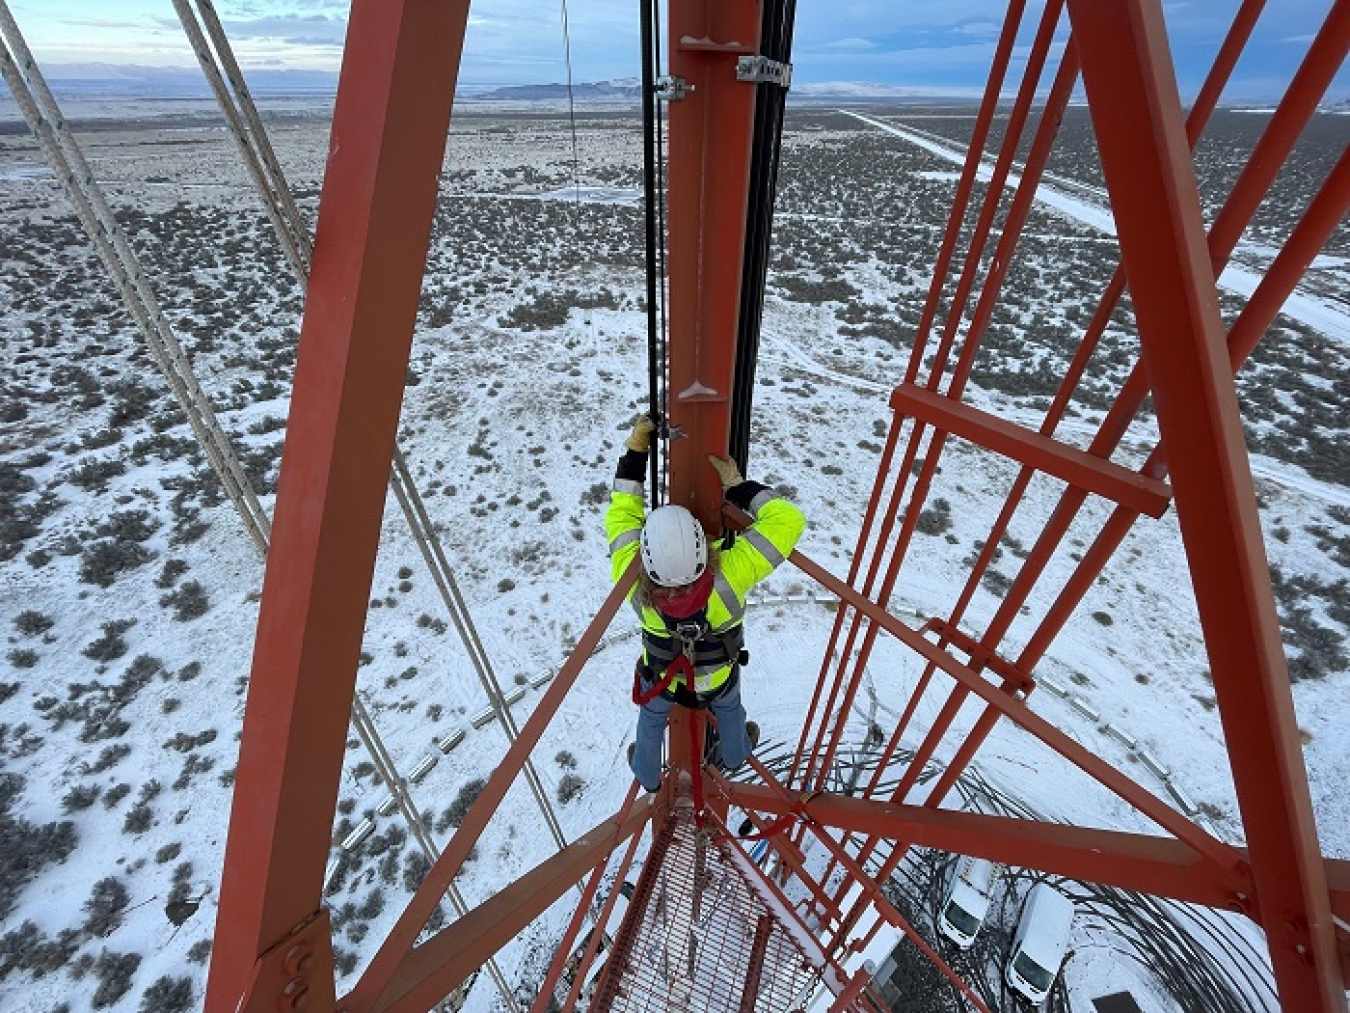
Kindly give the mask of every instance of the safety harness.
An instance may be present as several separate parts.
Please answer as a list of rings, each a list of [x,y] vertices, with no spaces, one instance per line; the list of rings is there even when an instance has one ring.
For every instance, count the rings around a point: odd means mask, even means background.
[[[645,629],[641,633],[646,660],[639,658],[634,671],[633,703],[642,706],[667,691],[676,703],[691,709],[704,709],[710,700],[730,686],[739,675],[739,668],[748,662],[748,653],[744,649],[744,631],[740,623],[721,634],[711,633],[707,627],[705,610],[679,620],[661,613],[669,634],[664,636]],[[732,675],[712,694],[704,697],[695,690],[697,668],[732,666]],[[644,679],[651,679],[652,686],[644,691],[641,686]],[[683,680],[677,686],[676,678]]]

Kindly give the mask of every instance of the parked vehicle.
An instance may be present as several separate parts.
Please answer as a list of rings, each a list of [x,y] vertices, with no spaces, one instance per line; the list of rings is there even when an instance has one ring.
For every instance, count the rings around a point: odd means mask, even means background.
[[[1062,965],[1075,912],[1073,903],[1050,884],[1042,882],[1034,886],[1025,902],[1005,972],[1005,980],[1010,987],[1029,1002],[1038,1005],[1045,1000]]]
[[[948,866],[937,924],[938,930],[962,949],[967,949],[972,945],[988,911],[996,883],[995,866],[987,860],[965,856],[957,856]]]

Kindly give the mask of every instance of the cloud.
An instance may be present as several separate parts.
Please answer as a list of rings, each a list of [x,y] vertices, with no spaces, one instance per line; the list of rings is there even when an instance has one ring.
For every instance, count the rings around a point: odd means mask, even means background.
[[[824,43],[821,48],[829,50],[861,51],[878,49],[879,45],[874,41],[857,37],[853,37]]]
[[[996,37],[1001,33],[1002,25],[994,21],[972,21],[951,27],[951,33],[958,35],[988,37]]]
[[[298,16],[268,16],[250,19],[232,20],[223,23],[229,38],[270,39],[304,46],[325,45],[341,46],[346,36],[346,18],[314,14]]]

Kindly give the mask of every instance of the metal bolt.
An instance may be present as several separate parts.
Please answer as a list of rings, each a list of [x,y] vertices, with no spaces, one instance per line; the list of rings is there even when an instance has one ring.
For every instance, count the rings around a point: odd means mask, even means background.
[[[312,961],[312,952],[306,945],[298,944],[288,950],[283,960],[283,966],[285,973],[293,977],[308,969]]]
[[[283,986],[277,1002],[278,1009],[283,1012],[301,1009],[308,1003],[308,986],[302,978],[296,977],[291,979]]]

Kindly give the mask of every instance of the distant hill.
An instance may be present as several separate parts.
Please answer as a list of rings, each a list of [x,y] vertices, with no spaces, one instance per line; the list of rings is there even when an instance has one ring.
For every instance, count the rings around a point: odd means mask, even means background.
[[[211,90],[197,67],[162,67],[94,63],[46,64],[41,68],[56,98],[75,100],[115,98],[178,100],[212,98]],[[862,81],[796,82],[792,85],[791,100],[794,104],[827,103],[949,104],[980,101],[979,88],[889,85]],[[573,83],[570,87],[564,82],[499,86],[460,81],[459,96],[475,101],[510,103],[553,103],[570,100],[579,103],[641,103],[641,81],[636,77]],[[245,69],[250,91],[258,97],[334,96],[338,78],[336,71],[256,69]],[[1321,106],[1323,112],[1350,113],[1350,99],[1333,95]],[[0,81],[0,103],[8,104],[8,89]]]
[[[549,101],[569,99],[569,86],[565,83],[509,86],[480,90],[474,88],[466,88],[466,94],[479,101]],[[641,81],[635,77],[596,82],[573,83],[570,89],[570,97],[579,102],[616,101],[641,102]]]

